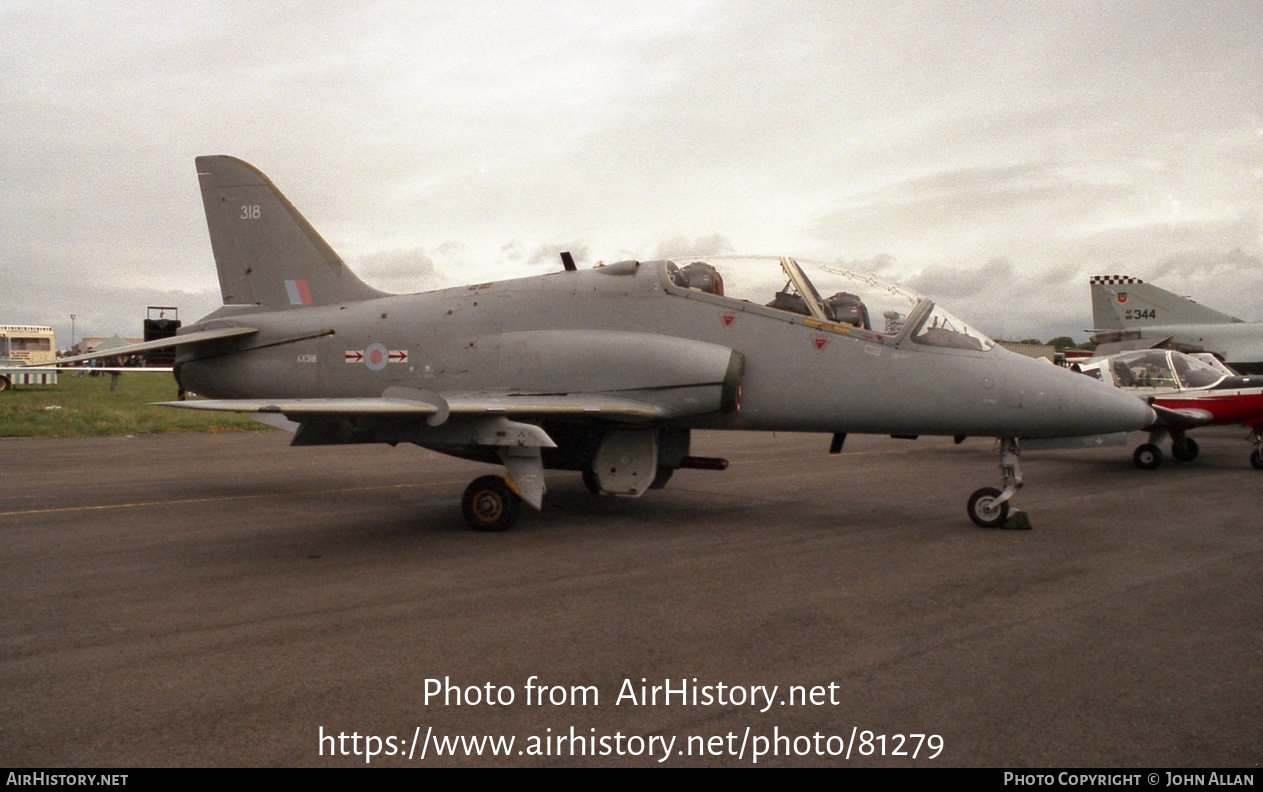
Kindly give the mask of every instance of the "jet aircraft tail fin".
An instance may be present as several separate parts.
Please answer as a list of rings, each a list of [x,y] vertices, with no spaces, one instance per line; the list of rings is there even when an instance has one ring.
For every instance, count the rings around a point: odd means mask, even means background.
[[[1112,275],[1090,277],[1090,284],[1094,330],[1116,330],[1144,326],[1198,324],[1214,324],[1240,322],[1237,318],[1217,311],[1133,277]]]
[[[278,308],[333,304],[374,298],[385,295],[361,281],[295,208],[261,171],[234,157],[218,155],[195,158],[209,231],[225,305],[257,305]]]

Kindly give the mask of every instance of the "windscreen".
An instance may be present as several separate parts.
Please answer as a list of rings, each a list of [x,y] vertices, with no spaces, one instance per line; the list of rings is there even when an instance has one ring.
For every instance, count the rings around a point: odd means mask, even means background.
[[[1181,353],[1172,353],[1172,360],[1178,377],[1183,387],[1187,389],[1196,389],[1210,387],[1222,380],[1226,375],[1218,369],[1200,360]]]
[[[932,311],[913,336],[914,342],[926,345],[980,351],[989,350],[995,345],[994,341],[977,329],[968,325],[936,304]]]

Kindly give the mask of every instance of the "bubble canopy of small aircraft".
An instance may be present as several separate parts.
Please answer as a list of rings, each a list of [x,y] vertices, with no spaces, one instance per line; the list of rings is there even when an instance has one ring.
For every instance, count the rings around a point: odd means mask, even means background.
[[[907,289],[845,267],[789,258],[708,256],[674,258],[665,262],[668,285],[676,289],[705,293],[751,305],[802,316],[805,323],[855,329],[858,335],[897,345],[910,335],[912,342],[926,346],[983,352],[994,348],[995,341],[929,300]]]
[[[1107,359],[1093,362],[1083,366],[1083,372],[1100,379],[1106,379],[1117,387],[1124,388],[1164,390],[1190,390],[1209,389],[1234,373],[1219,363],[1212,364],[1183,353],[1160,349],[1148,349],[1118,354]]]

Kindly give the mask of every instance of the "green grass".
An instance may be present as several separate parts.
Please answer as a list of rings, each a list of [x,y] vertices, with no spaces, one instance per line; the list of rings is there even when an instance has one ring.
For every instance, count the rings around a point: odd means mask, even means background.
[[[110,376],[76,376],[72,373],[61,372],[56,386],[21,386],[0,392],[0,437],[85,437],[182,432],[265,431],[269,428],[255,421],[235,414],[151,407],[150,402],[177,400],[177,385],[169,373],[127,373],[120,376],[115,392],[110,390]]]

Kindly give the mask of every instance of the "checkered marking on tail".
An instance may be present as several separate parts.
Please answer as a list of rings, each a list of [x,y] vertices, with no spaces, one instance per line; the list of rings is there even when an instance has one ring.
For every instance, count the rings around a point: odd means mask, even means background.
[[[1090,277],[1090,285],[1113,285],[1140,284],[1144,281],[1135,277],[1112,275],[1099,275]]]

